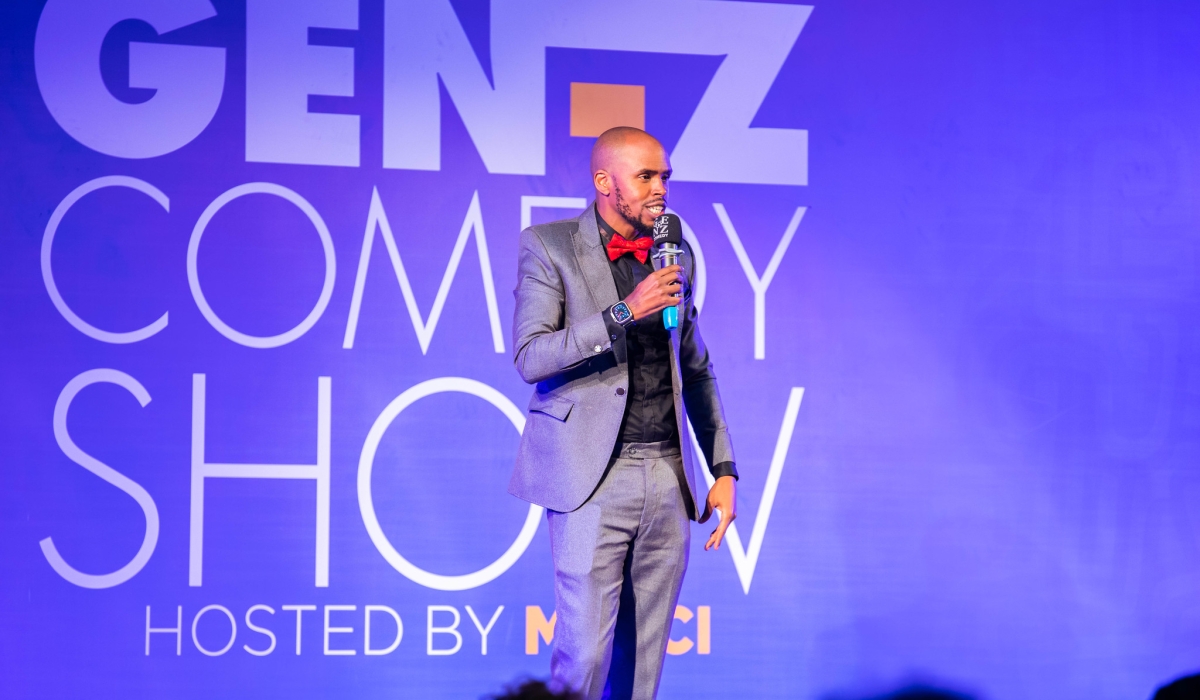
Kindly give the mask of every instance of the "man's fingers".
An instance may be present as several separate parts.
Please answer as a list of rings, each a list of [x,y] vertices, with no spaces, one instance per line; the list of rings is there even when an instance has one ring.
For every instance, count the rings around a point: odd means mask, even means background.
[[[719,549],[720,545],[724,538],[729,525],[733,522],[731,518],[723,516],[719,525],[715,533],[714,533],[716,541],[715,546]]]
[[[681,279],[682,269],[679,265],[672,265],[656,271],[652,274],[661,279],[670,277],[677,280]]]
[[[710,503],[706,502],[701,516],[697,522],[702,524],[708,521],[712,514],[713,509]]]
[[[705,546],[706,551],[714,547],[719,549],[728,528],[734,519],[730,514],[730,509],[722,508],[717,509],[721,516],[718,526],[711,535]]]
[[[705,546],[706,551],[712,548],[719,549],[725,535],[729,523],[730,522],[723,517],[716,530],[713,532]]]
[[[673,265],[653,272],[640,282],[631,298],[631,308],[635,308],[635,318],[640,318],[671,306],[679,306],[682,302],[682,287],[683,283],[680,266]]]

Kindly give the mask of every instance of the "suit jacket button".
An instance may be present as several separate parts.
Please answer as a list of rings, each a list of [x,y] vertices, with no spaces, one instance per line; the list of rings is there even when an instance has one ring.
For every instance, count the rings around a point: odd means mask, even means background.
[[[619,386],[616,390],[616,394],[620,396],[625,394],[625,389],[620,387]]]
[[[593,347],[594,352],[598,353],[602,351],[602,346],[598,345],[597,345]]]

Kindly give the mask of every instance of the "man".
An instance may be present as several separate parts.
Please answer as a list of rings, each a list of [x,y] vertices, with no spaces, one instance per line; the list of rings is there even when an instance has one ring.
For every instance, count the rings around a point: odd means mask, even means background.
[[[556,625],[550,669],[556,682],[589,698],[653,698],[657,692],[669,631],[688,558],[691,519],[704,523],[716,508],[722,517],[704,548],[718,547],[735,515],[736,467],[715,379],[693,305],[694,259],[685,244],[680,264],[655,271],[648,253],[653,220],[664,212],[671,169],[663,145],[642,130],[619,126],[600,135],[592,151],[591,170],[597,199],[577,218],[531,227],[521,232],[514,326],[514,362],[524,381],[536,385],[509,489],[515,496],[546,507],[555,573]],[[717,483],[700,502],[693,459],[689,420]],[[661,311],[668,306],[679,306],[679,329],[666,331]]]

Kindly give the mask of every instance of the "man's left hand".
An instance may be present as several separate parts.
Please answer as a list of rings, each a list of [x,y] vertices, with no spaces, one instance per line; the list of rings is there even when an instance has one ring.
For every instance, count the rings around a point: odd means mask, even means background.
[[[709,490],[703,514],[698,522],[704,523],[710,518],[714,509],[720,512],[720,522],[704,546],[706,551],[713,548],[719,548],[727,529],[736,517],[736,479],[732,476],[722,476],[715,481],[713,487]]]

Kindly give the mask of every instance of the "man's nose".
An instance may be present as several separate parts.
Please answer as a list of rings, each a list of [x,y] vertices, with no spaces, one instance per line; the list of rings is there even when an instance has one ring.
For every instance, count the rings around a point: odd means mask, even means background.
[[[665,181],[660,178],[654,178],[652,182],[652,194],[659,195],[665,195],[667,192],[667,185]]]

